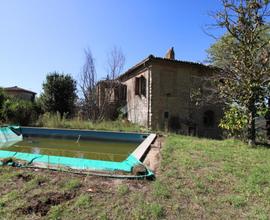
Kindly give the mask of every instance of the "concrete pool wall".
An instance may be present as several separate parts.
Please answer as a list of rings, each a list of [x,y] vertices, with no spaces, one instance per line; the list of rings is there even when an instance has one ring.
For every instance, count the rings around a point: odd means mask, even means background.
[[[66,157],[60,156],[52,156],[39,154],[25,153],[15,152],[0,150],[0,158],[13,158],[25,161],[37,166],[41,166],[49,168],[52,167],[78,169],[78,170],[101,171],[115,171],[132,172],[133,167],[137,165],[142,164],[141,160],[145,154],[149,149],[151,143],[155,140],[156,136],[155,134],[131,133],[100,131],[81,130],[65,129],[37,128],[28,127],[21,127],[21,131],[24,136],[30,135],[45,136],[69,136],[76,137],[80,136],[88,138],[108,140],[116,140],[142,142],[125,160],[120,162],[106,161],[77,158]],[[148,175],[153,175],[150,170]]]

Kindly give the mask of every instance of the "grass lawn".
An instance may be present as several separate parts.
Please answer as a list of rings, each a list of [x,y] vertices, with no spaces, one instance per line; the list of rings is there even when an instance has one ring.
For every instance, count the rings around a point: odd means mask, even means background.
[[[221,141],[216,141],[173,135],[167,137],[165,145],[162,150],[162,158],[156,181],[139,181],[108,179],[49,171],[6,167],[0,168],[0,219],[138,219],[260,219],[270,219],[270,150],[262,147],[251,148],[240,142],[231,140]]]

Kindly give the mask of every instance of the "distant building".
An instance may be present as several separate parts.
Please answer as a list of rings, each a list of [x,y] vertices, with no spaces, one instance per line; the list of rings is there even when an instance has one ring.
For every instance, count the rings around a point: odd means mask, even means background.
[[[32,91],[28,90],[15,86],[13,87],[7,87],[3,89],[4,91],[7,95],[15,97],[21,99],[31,101],[33,102],[35,99],[35,97],[36,93]]]

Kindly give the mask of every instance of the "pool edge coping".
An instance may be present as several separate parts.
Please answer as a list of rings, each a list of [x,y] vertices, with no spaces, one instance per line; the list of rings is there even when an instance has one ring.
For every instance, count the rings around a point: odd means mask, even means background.
[[[130,154],[132,155],[137,159],[140,161],[141,161],[141,160],[146,153],[150,147],[151,145],[154,141],[156,139],[157,135],[153,133],[150,133],[146,139]]]
[[[149,135],[151,134],[150,131],[143,132],[142,130],[142,132],[138,131],[129,131],[121,130],[117,131],[103,130],[86,129],[74,128],[64,128],[58,127],[60,128],[54,127],[56,128],[48,127],[41,127],[25,126],[19,126],[22,128],[44,129],[57,130],[55,129],[60,130],[66,130],[75,131],[73,130],[82,131],[91,131],[96,132],[113,133],[121,133],[134,134]]]

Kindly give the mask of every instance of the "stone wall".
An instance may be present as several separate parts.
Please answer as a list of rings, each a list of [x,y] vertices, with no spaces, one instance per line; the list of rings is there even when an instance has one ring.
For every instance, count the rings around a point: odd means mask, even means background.
[[[151,121],[153,129],[158,130],[163,130],[167,128],[169,123],[170,118],[177,117],[180,119],[185,119],[188,117],[188,113],[189,105],[187,96],[189,95],[188,87],[189,78],[189,74],[187,71],[180,74],[178,72],[178,68],[168,66],[160,65],[153,65],[152,70],[152,93],[153,97],[152,102],[152,117]],[[166,116],[166,112],[169,114]]]
[[[201,76],[206,74],[206,70],[210,71],[207,67],[203,67],[199,65],[184,64],[184,63],[172,65],[171,63],[166,65],[158,63],[154,63],[152,66],[152,94],[151,105],[152,109],[151,126],[153,130],[173,130],[178,132],[178,133],[194,135],[216,138],[220,136],[221,132],[218,126],[219,121],[222,115],[222,111],[221,106],[210,105],[198,107],[192,103],[190,97],[192,92],[198,86],[194,82],[194,76],[195,78],[195,82],[200,83],[204,83],[201,81]],[[205,119],[204,114],[208,111],[213,111],[213,124],[209,125],[210,124],[205,125],[205,121],[207,122],[207,118]]]
[[[134,70],[130,74],[122,83],[127,86],[127,110],[128,120],[134,123],[156,130],[168,130],[175,131],[182,134],[208,137],[213,138],[218,138],[221,134],[221,130],[217,127],[222,116],[222,107],[214,104],[201,106],[195,106],[191,99],[192,92],[201,86],[208,88],[211,93],[211,82],[204,80],[208,74],[212,74],[211,69],[202,65],[182,62],[178,62],[156,59],[158,60],[152,60],[141,68]],[[135,94],[136,92],[135,84],[136,78],[141,78],[139,77],[144,76],[146,80],[146,95],[144,96]]]
[[[136,123],[143,126],[148,127],[149,123],[149,119],[148,115],[150,114],[149,111],[149,105],[150,103],[148,102],[149,98],[149,91],[150,93],[149,86],[149,80],[150,70],[146,68],[142,70],[136,75],[136,76],[129,79],[122,83],[127,86],[127,110],[128,120],[134,123]],[[146,96],[142,95],[136,95],[135,92],[135,81],[136,77],[141,77],[141,76],[145,77],[146,81]]]

